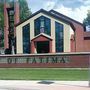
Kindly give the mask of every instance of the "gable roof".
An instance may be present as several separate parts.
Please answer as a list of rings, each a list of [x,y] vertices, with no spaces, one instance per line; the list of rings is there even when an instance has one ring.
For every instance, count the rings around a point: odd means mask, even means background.
[[[16,26],[17,26],[23,23],[29,19],[40,13],[42,13],[52,17],[56,19],[62,20],[61,21],[69,24],[73,29],[74,31],[75,29],[75,28],[72,22],[70,21],[73,21],[81,25],[84,25],[82,24],[81,23],[70,18],[64,15],[57,12],[53,10],[47,11],[43,9],[40,9],[40,10],[36,12],[23,21],[22,21],[15,25]]]
[[[72,21],[81,25],[83,25],[83,24],[71,18],[60,13],[52,9],[53,10],[48,11],[51,13],[59,17],[63,17],[61,18],[65,19],[69,21]]]
[[[49,36],[43,33],[41,33],[39,34],[32,39],[31,41],[32,41],[41,36],[42,36],[51,40],[53,39]]]

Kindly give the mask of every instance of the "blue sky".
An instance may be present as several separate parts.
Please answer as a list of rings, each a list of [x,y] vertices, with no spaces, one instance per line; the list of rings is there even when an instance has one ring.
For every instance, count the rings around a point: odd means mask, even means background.
[[[53,9],[61,13],[74,19],[80,22],[82,22],[85,17],[86,19],[87,14],[87,10],[90,10],[90,0],[27,0],[28,4],[28,5],[31,9],[31,10],[33,13],[37,11],[42,8],[48,11],[48,10]]]

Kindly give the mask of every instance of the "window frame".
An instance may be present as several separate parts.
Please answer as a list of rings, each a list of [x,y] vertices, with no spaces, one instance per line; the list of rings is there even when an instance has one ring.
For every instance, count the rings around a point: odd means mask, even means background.
[[[30,53],[31,52],[30,47],[30,23],[27,24],[22,27],[22,33],[23,45],[23,53],[25,54],[26,53]],[[28,46],[27,51],[25,50],[27,45],[27,48]],[[29,30],[28,31],[28,32],[25,31]]]
[[[55,44],[55,48],[56,52],[63,52],[64,50],[64,46],[63,48],[64,44],[64,25],[56,21],[55,22],[55,42],[56,40]],[[62,36],[61,34],[62,32]]]
[[[43,16],[43,15],[37,18],[34,20],[34,36],[38,35],[38,34],[40,34],[40,33],[44,33],[48,35],[51,36],[51,19],[45,16]],[[41,23],[43,17],[44,20],[43,20],[44,22],[43,23],[44,23],[44,26],[43,27],[41,26],[42,23]],[[46,23],[48,20],[49,24],[47,24],[47,25],[49,25],[49,26],[46,26]],[[38,25],[35,24],[38,22]],[[37,26],[38,26],[38,29],[37,29]],[[48,28],[48,30],[46,28]],[[49,33],[48,33],[49,30]],[[41,29],[43,29],[41,30]],[[37,31],[38,30],[38,31]]]

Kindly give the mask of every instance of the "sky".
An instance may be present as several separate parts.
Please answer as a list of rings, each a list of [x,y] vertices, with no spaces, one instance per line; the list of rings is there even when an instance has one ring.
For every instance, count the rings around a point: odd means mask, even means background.
[[[29,8],[31,9],[32,13],[33,13],[41,9],[41,8],[47,10],[48,11],[52,9],[54,9],[56,11],[60,12],[60,13],[65,15],[69,17],[82,23],[83,21],[87,16],[87,11],[90,10],[90,0],[27,0]]]

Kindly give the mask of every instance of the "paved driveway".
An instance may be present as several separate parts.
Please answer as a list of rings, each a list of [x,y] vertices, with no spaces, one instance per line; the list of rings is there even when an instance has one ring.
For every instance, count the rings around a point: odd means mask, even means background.
[[[90,88],[88,86],[88,81],[27,81],[19,80],[21,81],[17,80],[0,80],[0,90],[90,90]]]

